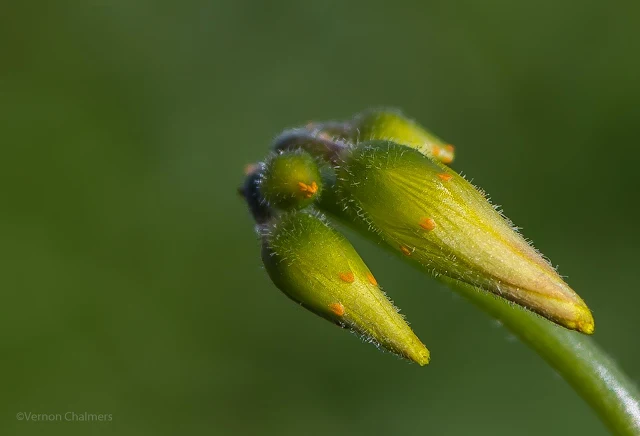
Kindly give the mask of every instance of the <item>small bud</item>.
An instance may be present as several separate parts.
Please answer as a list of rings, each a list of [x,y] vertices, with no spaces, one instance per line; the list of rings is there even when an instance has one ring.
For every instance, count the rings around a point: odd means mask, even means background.
[[[359,141],[378,140],[388,140],[411,147],[428,156],[448,165],[454,160],[454,147],[439,138],[425,129],[414,121],[406,117],[399,111],[387,110],[370,110],[357,115],[354,120],[357,131]]]
[[[260,182],[260,192],[269,205],[282,209],[297,209],[306,207],[321,195],[322,187],[322,182],[320,170],[314,158],[307,152],[300,150],[282,152],[271,157],[264,165]]]
[[[382,347],[393,353],[423,365],[429,362],[429,353],[379,287],[375,279],[353,247],[342,235],[332,228],[320,217],[304,211],[294,211],[280,216],[263,229],[263,245],[262,256],[265,267],[274,284],[290,298],[316,314],[361,336],[366,340]]]
[[[451,169],[408,147],[386,141],[373,141],[359,144],[346,154],[341,164],[336,182],[342,204],[354,219],[363,221],[397,252],[416,261],[436,275],[443,275],[478,287],[519,304],[565,327],[589,334],[594,331],[594,322],[590,311],[584,302],[560,277],[547,261],[523,239],[477,189]]]

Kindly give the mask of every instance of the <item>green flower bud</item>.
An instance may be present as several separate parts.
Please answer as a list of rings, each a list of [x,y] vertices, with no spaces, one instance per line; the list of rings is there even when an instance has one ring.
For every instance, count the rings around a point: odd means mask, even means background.
[[[319,197],[322,191],[322,181],[319,167],[314,158],[307,152],[299,150],[284,151],[271,157],[265,164],[261,174],[260,185],[260,192],[269,205],[282,209],[297,209],[306,207]]]
[[[429,362],[429,352],[416,336],[400,314],[379,287],[374,277],[350,243],[319,216],[302,210],[283,214],[263,229],[263,245],[262,256],[265,267],[274,284],[289,297],[309,310],[326,319],[361,336],[366,340],[384,348],[393,353],[423,365]]]
[[[336,183],[342,205],[352,217],[365,223],[397,251],[407,257],[416,261],[436,275],[443,275],[478,287],[521,305],[565,327],[589,334],[594,331],[594,322],[590,311],[584,302],[560,277],[555,270],[510,224],[475,187],[449,168],[408,147],[385,141],[372,141],[359,144],[347,153],[340,167]]]
[[[292,133],[297,133],[298,138],[302,136],[300,132],[304,132],[309,137],[315,138],[313,147],[307,141],[303,146],[314,154],[331,158],[336,151],[340,151],[340,139],[353,143],[372,140],[388,140],[411,147],[426,155],[446,164],[450,164],[455,158],[454,147],[431,133],[414,121],[404,116],[399,110],[389,109],[374,109],[365,111],[356,115],[350,121],[330,121],[307,124],[306,129],[296,129],[285,133],[276,140],[276,149],[291,145]]]
[[[428,156],[447,164],[451,163],[454,159],[454,147],[426,130],[414,121],[402,115],[399,111],[387,110],[370,110],[357,115],[354,122],[356,128],[359,141],[378,140],[388,140],[411,147]]]

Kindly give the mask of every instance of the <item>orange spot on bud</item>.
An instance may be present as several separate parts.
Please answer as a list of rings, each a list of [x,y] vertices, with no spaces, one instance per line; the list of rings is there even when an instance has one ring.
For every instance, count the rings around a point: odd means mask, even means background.
[[[445,146],[445,150],[449,152],[449,153],[453,153],[454,151],[454,146],[450,144],[449,144]]]
[[[409,248],[405,246],[400,246],[400,248],[403,254],[407,256],[410,256],[411,254],[411,252]]]
[[[330,310],[335,314],[338,316],[343,316],[345,312],[345,308],[344,307],[341,303],[337,302],[338,303],[333,303],[329,305]]]
[[[339,276],[341,280],[347,283],[353,283],[355,279],[354,274],[350,271],[341,273],[340,274]]]
[[[435,145],[432,148],[432,152],[434,157],[438,157],[440,154],[441,150],[439,146]]]
[[[318,191],[318,187],[315,181],[314,181],[310,183],[312,184],[307,184],[303,182],[298,182],[298,184],[300,191],[304,194],[306,198],[311,198]]]
[[[453,157],[451,156],[443,156],[441,159],[442,162],[446,164],[453,162]]]
[[[376,286],[378,285],[378,283],[374,276],[370,273],[368,273],[367,276],[368,281],[373,285]]]
[[[452,175],[445,173],[441,173],[437,176],[443,181],[449,181],[452,177]]]
[[[434,229],[435,229],[436,225],[435,221],[433,219],[429,218],[424,218],[420,221],[419,225],[424,229],[430,231]]]

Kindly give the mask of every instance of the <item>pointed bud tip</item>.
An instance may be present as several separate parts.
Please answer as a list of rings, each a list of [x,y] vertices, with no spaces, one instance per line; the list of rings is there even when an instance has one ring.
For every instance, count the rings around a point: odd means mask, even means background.
[[[357,334],[368,342],[372,342],[393,353],[424,366],[429,362],[429,352],[386,296],[369,270],[351,244],[338,232],[332,228],[319,215],[303,211],[293,211],[274,218],[263,231],[263,263],[274,284],[290,298],[314,313]]]
[[[430,354],[427,348],[421,343],[411,350],[408,350],[407,356],[410,360],[419,365],[422,366],[429,364],[430,360]]]
[[[567,327],[569,328],[588,335],[592,335],[595,330],[595,322],[592,314],[588,307],[584,306],[580,306],[577,311],[579,311],[575,320],[568,323]]]

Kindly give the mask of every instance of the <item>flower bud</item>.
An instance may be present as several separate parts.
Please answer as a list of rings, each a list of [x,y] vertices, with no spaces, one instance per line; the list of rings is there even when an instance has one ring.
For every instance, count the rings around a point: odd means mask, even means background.
[[[265,267],[274,284],[289,297],[307,309],[328,320],[361,336],[367,341],[382,347],[395,354],[423,365],[429,362],[429,353],[379,287],[374,277],[350,243],[319,216],[303,211],[294,211],[280,216],[263,229],[263,245],[262,256]]]
[[[284,151],[271,157],[264,165],[260,181],[260,192],[269,205],[282,209],[297,209],[306,207],[321,195],[322,183],[320,170],[314,158],[308,153],[302,150],[294,150],[292,151]]]
[[[447,164],[451,163],[454,159],[454,147],[426,130],[414,121],[402,115],[399,111],[387,110],[369,110],[357,115],[354,121],[357,131],[359,141],[378,140],[388,140],[411,147],[428,156]]]
[[[584,302],[560,277],[555,270],[510,224],[475,187],[449,168],[408,147],[387,141],[372,141],[359,144],[344,155],[336,182],[341,204],[355,220],[363,221],[397,252],[420,263],[423,267],[437,275],[443,275],[478,287],[521,305],[565,327],[589,334],[594,331],[594,322],[590,311]]]

